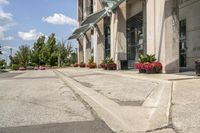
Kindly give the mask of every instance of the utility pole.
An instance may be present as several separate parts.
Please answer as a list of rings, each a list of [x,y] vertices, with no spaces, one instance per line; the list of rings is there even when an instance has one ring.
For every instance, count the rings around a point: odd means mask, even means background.
[[[12,48],[10,48],[10,55],[12,58]]]
[[[58,58],[58,65],[59,69],[61,66],[61,60],[60,59],[61,55],[59,51]]]
[[[0,43],[0,55],[2,55],[2,47]]]

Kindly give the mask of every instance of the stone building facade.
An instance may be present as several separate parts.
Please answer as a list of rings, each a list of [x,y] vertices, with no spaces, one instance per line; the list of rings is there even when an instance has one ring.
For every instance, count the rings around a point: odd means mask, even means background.
[[[129,68],[134,68],[134,63],[138,61],[138,56],[140,53],[149,54],[155,54],[157,59],[163,64],[165,73],[173,73],[188,70],[193,70],[195,66],[194,61],[200,58],[200,0],[78,0],[77,5],[78,18],[79,28],[77,28],[69,39],[77,39],[78,45],[78,61],[81,62],[88,63],[88,59],[92,56],[94,57],[94,62],[99,64],[107,57],[112,57],[120,70],[123,62]]]

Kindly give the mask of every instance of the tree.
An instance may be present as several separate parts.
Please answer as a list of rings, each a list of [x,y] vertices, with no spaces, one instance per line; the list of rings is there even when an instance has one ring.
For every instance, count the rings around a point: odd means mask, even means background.
[[[4,59],[0,59],[0,67],[5,66],[6,65],[6,61]]]
[[[52,66],[56,66],[57,64],[57,60],[58,56],[57,52],[58,48],[57,48],[55,35],[53,32],[49,37],[48,35],[48,40],[47,41],[45,50],[48,50],[44,52],[48,52],[48,58],[47,56],[48,60],[48,64]]]
[[[40,36],[34,44],[31,55],[31,62],[37,64],[38,65],[45,64],[45,62],[40,58],[44,47],[45,47],[45,36]]]
[[[58,49],[58,61],[59,59],[62,66],[64,62],[65,64],[67,61],[67,59],[69,55],[69,51],[71,51],[71,47],[68,47],[68,44],[66,48],[65,46],[65,42],[63,40],[61,43],[60,41],[57,45]]]
[[[14,59],[19,62],[20,66],[25,67],[26,68],[30,60],[30,50],[28,46],[27,45],[23,45],[19,47],[19,49],[15,55],[13,59]]]
[[[44,63],[46,65],[50,65],[49,61],[50,53],[46,44],[41,51],[40,55],[39,56],[40,61]]]

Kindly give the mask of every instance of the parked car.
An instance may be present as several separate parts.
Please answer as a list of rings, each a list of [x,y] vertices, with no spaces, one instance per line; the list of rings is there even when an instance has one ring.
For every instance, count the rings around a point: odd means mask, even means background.
[[[41,67],[40,65],[39,70],[46,70],[46,68],[42,66]]]
[[[34,67],[34,70],[39,70],[39,67],[35,66],[37,67]]]
[[[28,65],[27,70],[34,70],[34,67],[33,66],[29,66]]]
[[[19,67],[20,72],[21,71],[25,71],[27,69],[24,67]]]

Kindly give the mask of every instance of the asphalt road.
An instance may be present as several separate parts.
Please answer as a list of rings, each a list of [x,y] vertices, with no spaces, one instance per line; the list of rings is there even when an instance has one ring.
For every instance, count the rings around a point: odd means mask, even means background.
[[[109,128],[103,121],[99,120],[93,120],[95,121],[90,121],[76,122],[72,122],[56,124],[50,124],[36,125],[28,126],[16,127],[0,128],[0,133],[113,133]]]
[[[47,70],[48,71],[30,71],[24,72],[4,73],[0,73],[0,133],[112,133],[112,131],[103,121],[99,119],[87,104],[79,97],[64,83],[51,71]]]

